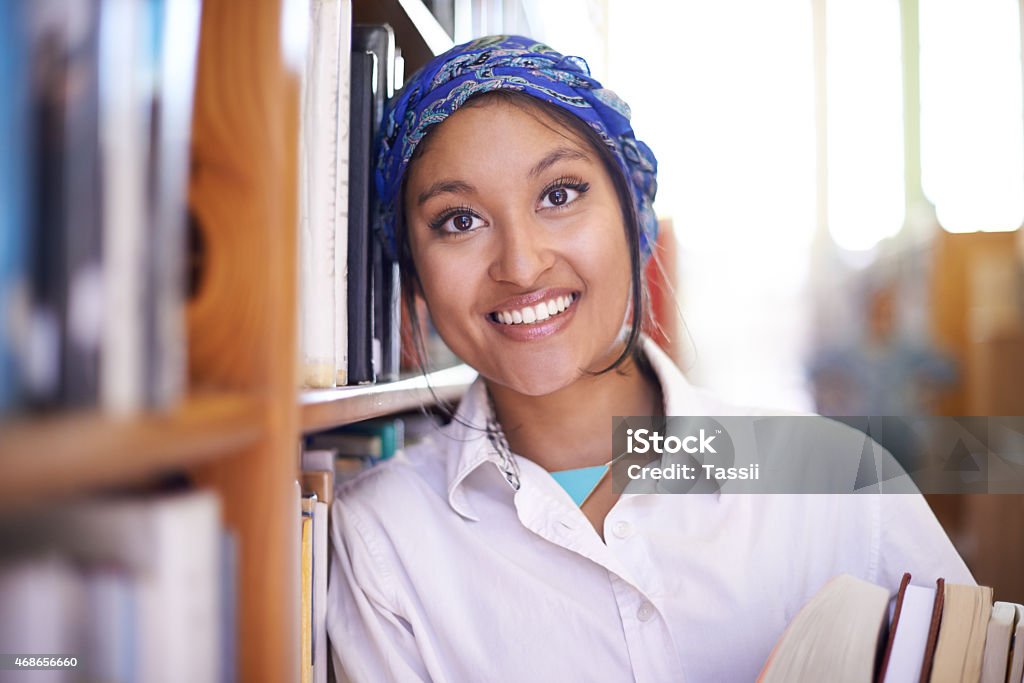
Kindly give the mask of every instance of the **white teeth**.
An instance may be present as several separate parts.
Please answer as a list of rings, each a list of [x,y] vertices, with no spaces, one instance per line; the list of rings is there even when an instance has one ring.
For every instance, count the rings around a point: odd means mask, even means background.
[[[545,320],[562,312],[571,306],[575,299],[574,295],[567,295],[554,298],[536,305],[523,307],[522,309],[510,311],[498,311],[493,314],[493,319],[497,322],[508,325],[517,324],[528,324]]]

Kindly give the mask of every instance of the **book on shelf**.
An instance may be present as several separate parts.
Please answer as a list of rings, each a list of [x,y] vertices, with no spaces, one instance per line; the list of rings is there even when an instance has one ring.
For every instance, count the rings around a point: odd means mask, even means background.
[[[62,56],[65,72],[56,78],[64,83],[60,121],[62,154],[50,161],[57,161],[61,199],[53,203],[54,211],[63,214],[57,218],[63,226],[55,229],[56,241],[63,239],[63,265],[57,260],[54,270],[63,270],[65,275],[54,278],[54,285],[62,290],[63,310],[58,312],[63,326],[59,360],[54,359],[60,371],[58,400],[69,406],[88,406],[97,404],[99,393],[100,345],[103,326],[102,240],[101,183],[101,157],[99,144],[100,106],[99,50],[100,46],[100,3],[94,0],[65,3],[70,11],[65,19],[66,53]]]
[[[212,491],[199,490],[166,494],[143,499],[134,497],[86,500],[37,510],[1,530],[7,559],[0,569],[0,644],[6,652],[45,652],[80,655],[88,680],[196,681],[213,683],[225,680],[224,648],[234,642],[235,612],[223,599],[234,591],[236,569],[220,518],[220,500]]]
[[[339,325],[335,319],[340,306],[344,306],[345,291],[340,291],[337,279],[338,241],[346,231],[339,228],[339,221],[346,222],[347,208],[339,205],[343,194],[347,200],[347,178],[344,185],[340,177],[348,155],[339,153],[343,129],[348,127],[348,114],[340,111],[344,81],[338,74],[343,64],[342,51],[348,56],[350,40],[349,31],[351,5],[337,0],[309,0],[309,37],[306,63],[302,83],[300,138],[300,341],[304,385],[310,387],[334,387],[339,374],[346,374],[345,357],[338,358],[338,333],[347,334],[347,325]]]
[[[1021,673],[1014,668],[1015,654],[1024,643],[1020,641],[1022,606],[998,601],[993,607],[991,587],[949,584],[940,578],[934,587],[913,585],[911,574],[905,574],[890,607],[890,590],[844,574],[831,580],[803,606],[781,635],[760,674],[758,681],[833,681],[899,683],[957,681],[1021,683]]]
[[[397,255],[393,254],[386,239],[370,226],[370,272],[373,301],[372,313],[373,321],[372,361],[378,381],[393,381],[398,379],[400,356],[400,282]],[[376,138],[382,125],[385,103],[396,94],[396,62],[397,52],[394,32],[388,24],[357,24],[353,30],[353,48],[374,54],[377,67],[371,82],[372,93],[371,140]],[[370,207],[375,205],[375,186],[370,183]]]
[[[305,573],[306,569],[304,564],[303,592],[308,594],[310,639],[309,643],[311,662],[309,675],[313,683],[327,683],[329,651],[326,626],[327,604],[328,541],[329,509],[333,499],[335,451],[327,450],[304,449],[301,459],[303,502],[310,515],[309,537],[310,541],[309,558],[303,553],[303,563],[309,562],[309,577]],[[306,533],[306,520],[303,519],[303,533]],[[303,609],[308,608],[304,601]]]
[[[401,281],[398,259],[389,242],[373,228],[375,201],[373,143],[382,123],[385,104],[401,84],[404,67],[392,28],[386,24],[352,25],[350,0],[308,0],[310,39],[303,80],[300,146],[300,337],[302,384],[311,388],[366,384],[398,380],[401,367]],[[333,100],[321,95],[334,92]]]
[[[83,666],[88,673],[126,673],[117,661],[108,669],[105,660],[109,655],[103,640],[108,632],[99,630],[104,626],[123,627],[116,621],[120,612],[118,602],[111,602],[103,611],[111,617],[107,623],[98,622],[94,648],[87,651],[92,661],[86,661],[83,646],[88,644],[88,629],[82,628],[86,618],[96,611],[89,606],[88,580],[69,559],[52,552],[41,552],[34,555],[6,559],[0,566],[0,650],[7,653],[83,654]],[[109,677],[104,680],[131,680],[124,677]],[[112,600],[119,600],[118,596],[111,594]]]
[[[327,502],[318,499],[313,505],[312,528],[313,564],[312,563],[311,637],[313,683],[327,683],[328,663],[329,658],[326,621],[327,617],[327,581],[329,545],[328,524],[329,507]]]
[[[41,0],[4,3],[0,119],[14,136],[0,163],[3,199],[0,209],[0,350],[0,410],[100,407],[122,413],[170,406],[183,394],[185,378],[184,259],[191,120],[199,26],[199,0]]]
[[[301,532],[301,608],[300,647],[300,682],[305,683],[312,683],[314,662],[313,647],[313,567],[314,559],[313,520],[314,508],[317,502],[315,496],[303,495],[302,502]]]
[[[101,111],[100,149],[103,161],[103,338],[101,344],[101,404],[119,413],[172,405],[183,394],[185,381],[185,335],[184,322],[187,183],[189,170],[192,104],[198,47],[200,9],[198,0],[179,2],[102,0],[100,49]]]
[[[372,383],[375,379],[373,364],[373,305],[370,268],[371,264],[370,223],[372,214],[370,202],[373,104],[372,78],[377,65],[373,53],[355,50],[351,53],[350,92],[348,252],[347,257],[348,319],[348,384]]]
[[[5,95],[0,101],[0,130],[5,131],[5,151],[0,156],[0,415],[11,410],[23,399],[24,379],[19,371],[26,347],[24,337],[28,312],[29,270],[27,262],[29,235],[27,228],[29,217],[28,179],[32,158],[29,148],[30,132],[29,56],[26,32],[26,4],[18,2],[1,2],[0,7],[0,91]]]
[[[324,500],[318,487],[328,486],[333,489],[379,463],[396,456],[406,447],[434,433],[439,423],[433,416],[416,413],[368,420],[306,436],[301,458],[305,491],[317,492],[319,499]],[[411,436],[407,439],[407,424],[412,425]],[[326,473],[330,473],[328,482],[319,477]]]
[[[147,375],[144,381],[147,406],[169,406],[185,393],[187,372],[185,314],[186,294],[187,202],[190,167],[191,126],[202,0],[147,0],[154,31],[154,71],[157,81],[153,97],[152,119],[147,168],[150,200],[147,207],[147,222],[150,227],[146,242],[147,277],[146,338]]]
[[[338,71],[337,159],[335,207],[334,271],[335,295],[334,325],[335,329],[335,385],[342,386],[348,385],[348,222],[349,200],[348,196],[350,143],[349,139],[350,119],[352,6],[350,0],[340,0]]]

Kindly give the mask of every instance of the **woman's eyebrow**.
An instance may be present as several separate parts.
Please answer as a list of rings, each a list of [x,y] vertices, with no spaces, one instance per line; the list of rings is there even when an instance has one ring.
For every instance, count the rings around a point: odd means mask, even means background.
[[[458,180],[441,180],[434,183],[420,194],[417,198],[417,204],[422,205],[430,199],[438,195],[448,193],[456,194],[459,193],[471,193],[475,191],[474,187],[468,183]]]
[[[588,160],[589,158],[584,152],[578,149],[567,147],[559,147],[548,154],[537,163],[530,171],[528,175],[532,178],[538,176],[551,166],[560,161],[565,160]]]

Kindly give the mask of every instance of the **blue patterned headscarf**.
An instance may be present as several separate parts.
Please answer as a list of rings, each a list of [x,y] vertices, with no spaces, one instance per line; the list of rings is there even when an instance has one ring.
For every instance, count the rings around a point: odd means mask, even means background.
[[[417,146],[433,126],[442,122],[474,95],[499,90],[519,91],[569,111],[591,127],[612,152],[629,186],[639,217],[641,254],[645,260],[650,254],[657,235],[657,222],[652,206],[656,191],[657,161],[648,146],[636,139],[630,124],[630,110],[624,101],[591,77],[585,61],[577,57],[564,56],[543,44],[521,36],[491,36],[460,45],[435,58],[413,76],[386,109],[379,139],[375,180],[378,200],[376,228],[384,234],[394,254],[396,239],[397,212],[401,210],[402,179]]]

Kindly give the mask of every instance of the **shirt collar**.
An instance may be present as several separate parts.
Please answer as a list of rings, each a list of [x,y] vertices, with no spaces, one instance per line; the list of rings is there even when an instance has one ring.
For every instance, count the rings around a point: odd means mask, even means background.
[[[466,478],[482,464],[492,462],[497,468],[501,460],[487,437],[486,428],[490,408],[485,386],[479,376],[466,392],[453,419],[440,438],[449,440],[457,451],[446,459],[449,504],[459,515],[474,521],[479,520],[464,490]],[[729,414],[726,406],[704,392],[692,386],[666,353],[645,335],[641,342],[643,351],[662,388],[665,415],[702,415]]]

